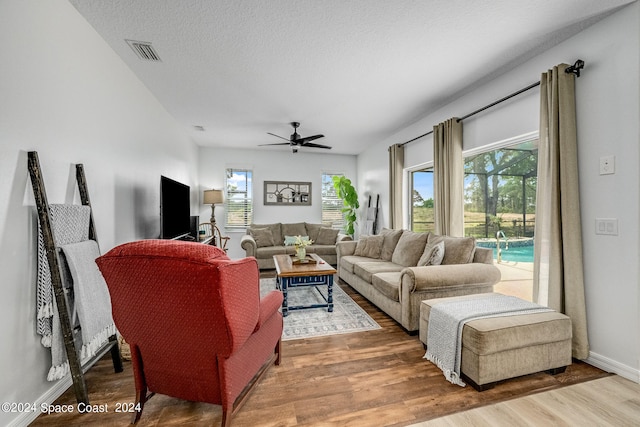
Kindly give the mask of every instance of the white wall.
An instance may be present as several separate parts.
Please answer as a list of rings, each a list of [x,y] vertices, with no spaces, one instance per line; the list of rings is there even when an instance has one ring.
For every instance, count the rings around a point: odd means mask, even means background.
[[[356,156],[308,153],[301,150],[294,154],[290,151],[280,151],[207,148],[200,147],[198,161],[200,189],[200,200],[202,200],[202,192],[207,189],[223,189],[225,182],[225,170],[230,167],[251,169],[253,173],[254,223],[269,223],[278,222],[287,223],[300,222],[321,223],[321,173],[343,173],[357,186]],[[265,180],[270,181],[299,181],[312,183],[312,206],[282,206],[264,205],[263,184]],[[222,233],[230,237],[228,255],[232,258],[245,257],[245,252],[240,246],[240,240],[245,230],[224,229],[224,206],[215,206],[216,222],[221,229]],[[200,222],[208,222],[211,215],[211,206],[200,206]]]
[[[0,300],[0,373],[0,402],[29,402],[50,401],[65,389],[62,384],[45,381],[51,355],[41,345],[35,331],[35,314],[36,250],[33,194],[27,171],[27,151],[38,150],[50,203],[72,202],[75,190],[74,164],[84,163],[101,248],[103,252],[120,243],[140,238],[157,237],[159,232],[159,182],[161,173],[193,186],[192,200],[197,200],[197,148],[149,92],[71,5],[66,0],[3,0],[0,4],[0,180],[0,263],[2,296]],[[24,425],[30,415],[0,412],[0,425]]]
[[[428,131],[436,124],[451,117],[464,115],[539,80],[541,73],[559,63],[573,63],[578,57],[587,63],[576,85],[580,186],[586,294],[590,345],[590,363],[640,382],[640,315],[638,226],[640,196],[639,192],[640,92],[639,84],[640,64],[640,5],[636,2],[480,88],[437,110],[427,113],[423,119],[358,156],[359,192],[381,191],[385,209],[382,218],[388,225],[387,147],[394,143],[402,143]],[[537,130],[539,114],[539,89],[534,89],[463,122],[465,150],[510,138]],[[432,138],[427,137],[405,146],[405,166],[409,167],[432,160]],[[618,236],[595,236],[595,218],[618,218],[620,231]],[[599,157],[610,154],[616,157],[616,175],[599,175]]]

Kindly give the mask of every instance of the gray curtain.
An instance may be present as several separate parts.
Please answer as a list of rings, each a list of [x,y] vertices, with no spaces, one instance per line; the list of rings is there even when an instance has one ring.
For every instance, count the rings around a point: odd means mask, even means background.
[[[402,190],[404,159],[404,146],[397,144],[395,144],[389,147],[389,181],[390,185],[389,192],[389,225],[391,229],[401,229],[403,225],[402,208]]]
[[[435,213],[434,217],[436,234],[446,235],[459,237],[464,236],[464,215],[463,192],[464,170],[462,151],[462,122],[453,118],[434,126],[433,134],[434,156],[434,203]]]
[[[537,196],[534,256],[534,301],[568,315],[572,319],[573,335],[573,358],[586,359],[589,352],[584,289],[578,171],[575,95],[575,76],[564,72],[568,65],[562,63],[541,76],[541,87]]]

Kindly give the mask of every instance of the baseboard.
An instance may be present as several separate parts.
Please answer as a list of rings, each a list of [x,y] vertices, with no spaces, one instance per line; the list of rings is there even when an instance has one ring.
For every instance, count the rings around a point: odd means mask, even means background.
[[[636,383],[640,383],[640,370],[631,367],[606,357],[590,351],[588,359],[584,360],[587,363],[605,371],[613,373],[630,380]]]
[[[35,412],[25,412],[21,413],[6,426],[8,427],[26,427],[31,423],[41,414],[40,409],[42,404],[50,405],[73,385],[72,380],[70,375],[68,375],[59,380],[49,389],[34,402],[38,410]]]

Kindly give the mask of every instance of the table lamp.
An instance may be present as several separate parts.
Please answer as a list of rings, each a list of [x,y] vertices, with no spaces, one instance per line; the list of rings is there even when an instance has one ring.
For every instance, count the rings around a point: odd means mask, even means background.
[[[223,195],[223,190],[205,190],[204,193],[203,204],[210,204],[212,209],[211,218],[211,223],[214,227],[216,223],[215,216],[215,204],[222,204],[224,200]]]

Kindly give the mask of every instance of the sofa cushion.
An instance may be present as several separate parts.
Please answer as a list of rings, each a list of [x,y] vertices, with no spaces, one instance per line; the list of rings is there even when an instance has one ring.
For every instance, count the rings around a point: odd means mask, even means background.
[[[387,261],[375,260],[377,261],[365,261],[359,262],[354,265],[353,273],[359,277],[367,282],[372,283],[372,277],[374,274],[386,272],[397,272],[401,271],[404,267],[400,265]]]
[[[318,236],[315,243],[319,245],[335,245],[336,243],[339,232],[339,230],[325,227],[321,227],[318,233]]]
[[[391,262],[407,267],[412,266],[416,266],[424,251],[429,233],[422,232],[404,231],[398,241],[398,242],[393,252]]]
[[[336,255],[336,246],[334,245],[319,245],[315,244],[313,245],[305,247],[307,252],[315,253],[322,257],[322,255]]]
[[[318,224],[308,223],[305,222],[306,232],[310,239],[315,242],[317,240],[319,231],[323,226],[322,224]]]
[[[391,261],[395,248],[400,238],[403,233],[403,230],[394,230],[384,228],[380,235],[384,236],[384,240],[383,245],[381,252],[380,259],[387,261]]]
[[[460,237],[440,236],[431,234],[428,243],[437,243],[441,241],[444,241],[445,250],[444,257],[441,264],[443,265],[472,263],[474,257],[476,241],[474,237]]]
[[[354,255],[358,256],[362,256],[379,259],[381,252],[384,239],[384,236],[380,235],[376,235],[372,236],[366,236],[359,239],[355,250]]]
[[[440,241],[436,243],[432,242],[427,244],[424,251],[417,264],[417,266],[440,265],[444,257],[445,249],[444,241]]]
[[[289,223],[291,224],[284,223],[282,224],[281,237],[282,241],[277,244],[283,244],[285,236],[299,236],[297,235],[303,236],[308,235],[306,229],[305,224],[301,222],[302,223]]]
[[[275,244],[274,238],[272,232],[270,228],[251,228],[250,233],[253,238],[256,242],[256,246],[259,248],[263,247],[274,246]]]
[[[340,257],[340,269],[343,269],[352,274],[354,273],[354,268],[357,263],[364,262],[375,262],[380,260],[377,260],[365,257],[352,255],[348,255]]]
[[[274,244],[278,244],[279,245],[283,243],[280,241],[282,233],[281,232],[281,223],[274,223],[270,224],[251,224],[248,231],[248,234],[251,234],[251,229],[256,228],[269,228],[271,231],[274,240]]]
[[[399,302],[399,292],[401,276],[401,272],[385,272],[383,273],[378,273],[372,276],[372,286],[382,294],[388,298],[394,301]]]
[[[267,258],[271,258],[275,255],[293,253],[296,251],[292,247],[278,246],[271,246],[265,247],[257,248],[256,253],[256,258],[263,259]]]

